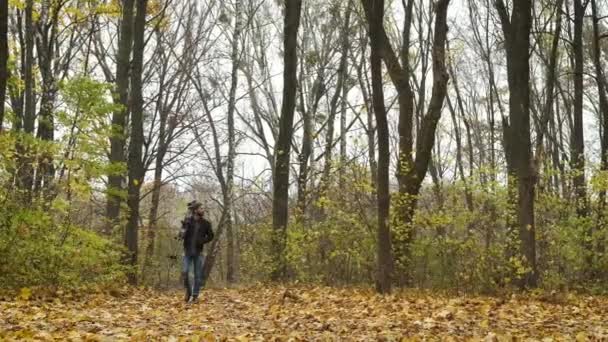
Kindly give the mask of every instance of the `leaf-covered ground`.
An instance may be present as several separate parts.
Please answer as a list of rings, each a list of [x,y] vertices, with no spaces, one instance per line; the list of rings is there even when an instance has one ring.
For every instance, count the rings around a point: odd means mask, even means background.
[[[201,303],[193,305],[182,304],[182,293],[161,293],[148,290],[133,290],[77,296],[66,294],[36,298],[27,291],[16,298],[4,298],[0,303],[0,340],[67,340],[110,341],[121,340],[144,341],[150,340],[199,341],[234,340],[238,341],[365,340],[445,340],[506,341],[528,339],[547,341],[556,340],[571,341],[608,340],[608,298],[567,295],[549,295],[544,297],[516,296],[497,298],[468,296],[460,297],[449,297],[418,292],[407,292],[383,297],[366,290],[319,288],[304,288],[255,287],[235,289],[205,289]]]

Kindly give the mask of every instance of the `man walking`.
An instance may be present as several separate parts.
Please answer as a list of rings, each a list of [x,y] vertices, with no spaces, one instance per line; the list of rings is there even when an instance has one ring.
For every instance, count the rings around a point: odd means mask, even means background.
[[[188,212],[185,219],[182,222],[182,228],[179,236],[183,239],[184,254],[183,261],[182,276],[184,280],[184,285],[186,289],[185,301],[188,303],[197,303],[201,285],[202,277],[202,255],[203,246],[214,238],[211,223],[204,218],[204,210],[201,203],[193,201],[188,204]],[[193,286],[190,285],[189,276],[190,268],[193,268],[194,279]]]

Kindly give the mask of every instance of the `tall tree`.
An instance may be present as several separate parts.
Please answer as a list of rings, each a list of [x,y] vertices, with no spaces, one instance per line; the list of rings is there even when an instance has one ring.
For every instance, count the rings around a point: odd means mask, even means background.
[[[190,113],[194,104],[189,103],[191,82],[195,77],[193,73],[197,61],[205,55],[199,50],[208,51],[205,44],[194,43],[201,41],[201,37],[207,37],[210,29],[215,26],[215,21],[209,20],[209,14],[215,10],[212,0],[206,3],[204,13],[199,13],[195,10],[197,3],[191,1],[176,4],[163,10],[160,14],[165,17],[172,9],[187,15],[178,15],[178,23],[174,29],[167,30],[159,25],[154,25],[154,33],[157,39],[152,65],[156,67],[159,81],[155,112],[149,125],[154,127],[158,116],[158,130],[155,144],[152,129],[145,144],[148,156],[153,157],[148,159],[144,156],[146,170],[154,163],[154,177],[148,225],[147,243],[144,262],[142,266],[142,279],[148,280],[149,272],[145,271],[151,266],[156,244],[159,218],[164,214],[159,211],[162,206],[161,191],[173,175],[166,175],[168,166],[182,160],[179,156],[188,151],[196,139],[184,144],[179,144],[180,137],[191,131],[191,127],[184,122],[188,117],[185,113]],[[198,25],[198,23],[207,23],[207,25]],[[193,27],[198,28],[194,33]],[[176,35],[182,39],[175,39]]]
[[[6,88],[8,76],[8,59],[9,55],[8,40],[8,0],[0,0],[0,132],[2,132],[5,112],[5,106]]]
[[[162,30],[154,29],[160,37],[156,47],[159,58],[163,61],[159,67],[159,92],[155,109],[158,116],[158,128],[156,145],[151,142],[153,133],[151,129],[146,144],[147,156],[144,155],[144,166],[146,170],[154,163],[154,177],[149,215],[146,254],[142,270],[143,274],[145,267],[150,265],[151,259],[154,253],[156,236],[159,220],[162,214],[160,210],[161,204],[161,190],[173,176],[165,176],[165,171],[171,164],[181,160],[180,155],[189,149],[194,141],[181,145],[174,144],[185,134],[190,131],[190,127],[183,122],[186,116],[181,113],[191,110],[190,105],[186,105],[189,73],[192,72],[192,63],[188,62],[181,63],[174,74],[170,74],[170,66],[174,61],[166,51],[175,47],[169,44],[176,42],[168,42]],[[156,122],[156,114],[149,125],[153,126]],[[180,147],[176,149],[170,149],[176,145]],[[167,159],[168,153],[172,153],[171,157]]]
[[[482,60],[487,80],[487,85],[489,94],[487,107],[488,111],[487,118],[489,122],[490,133],[489,136],[490,158],[489,165],[492,172],[490,172],[490,179],[494,182],[490,182],[490,190],[494,192],[498,171],[497,173],[496,128],[496,110],[504,117],[504,106],[498,86],[495,72],[494,53],[494,43],[491,38],[493,36],[490,22],[494,15],[491,11],[493,0],[486,0],[485,5],[486,11],[483,17],[479,10],[479,2],[475,0],[468,0],[467,3],[471,32],[473,36],[474,49],[478,57]],[[483,161],[480,160],[479,164],[483,166]]]
[[[553,111],[555,96],[555,90],[558,56],[559,42],[561,38],[562,22],[562,16],[561,12],[563,0],[558,0],[555,7],[555,26],[553,38],[550,50],[550,54],[548,60],[544,57],[547,69],[546,72],[546,87],[545,102],[542,108],[543,115],[539,119],[540,121],[538,125],[534,158],[534,165],[535,171],[538,175],[540,172],[540,166],[544,153],[544,146],[543,142],[549,123],[553,116]]]
[[[244,14],[242,0],[238,0],[238,3],[234,2],[232,8],[235,20],[233,26],[230,21],[219,19],[225,30],[221,33],[229,37],[230,57],[232,65],[230,72],[230,85],[224,94],[225,87],[220,87],[222,100],[227,100],[228,112],[225,118],[220,118],[211,111],[218,106],[216,99],[205,89],[203,73],[197,66],[191,80],[200,100],[205,117],[205,122],[209,130],[203,131],[196,125],[192,126],[197,143],[207,158],[219,184],[222,196],[221,216],[215,229],[215,239],[208,245],[203,265],[203,285],[207,281],[218,259],[223,242],[224,232],[231,228],[232,232],[227,232],[226,258],[222,260],[226,264],[219,264],[220,272],[225,272],[227,279],[231,282],[236,281],[237,276],[236,247],[234,241],[234,184],[234,161],[236,157],[236,133],[234,115],[239,113],[236,104],[238,99],[236,93],[238,86],[238,71],[241,66],[242,50],[240,46],[242,34]],[[220,124],[226,118],[226,139],[222,139]],[[211,145],[205,138],[204,133],[210,133]],[[228,157],[224,154],[226,142],[228,146]],[[228,212],[230,212],[230,221],[228,224]],[[231,10],[227,7],[223,7],[227,11]],[[216,26],[212,24],[210,28]],[[213,87],[217,86],[212,83]]]
[[[228,141],[228,158],[226,161],[226,190],[224,194],[224,202],[225,220],[227,240],[227,270],[226,279],[230,284],[236,281],[235,241],[233,221],[234,177],[234,162],[236,154],[235,145],[235,130],[234,115],[236,107],[236,91],[238,86],[239,54],[239,42],[241,38],[242,23],[241,4],[241,0],[236,0],[234,4],[235,21],[232,38],[231,57],[232,64],[231,79],[228,103],[227,123]]]
[[[450,0],[440,0],[434,5],[435,17],[434,34],[432,48],[432,63],[433,79],[432,94],[427,112],[422,120],[415,147],[415,159],[413,154],[414,150],[414,112],[413,104],[414,98],[410,84],[411,71],[409,63],[410,29],[411,28],[413,0],[410,0],[405,6],[405,21],[403,31],[403,38],[402,49],[399,57],[392,48],[388,37],[383,27],[379,27],[378,43],[391,80],[397,90],[399,107],[399,156],[397,176],[399,183],[399,196],[395,202],[395,224],[392,228],[393,232],[395,259],[399,268],[398,276],[399,283],[406,284],[411,282],[410,266],[411,254],[410,248],[414,232],[411,224],[417,203],[417,197],[428,169],[435,140],[436,127],[440,118],[447,89],[448,74],[445,63],[445,48],[447,33],[447,10]],[[371,13],[370,0],[363,0],[364,8],[367,20],[371,20]]]
[[[37,138],[46,141],[53,141],[55,137],[55,121],[54,114],[56,98],[59,90],[58,81],[62,71],[64,76],[68,73],[69,65],[75,53],[76,45],[74,29],[70,30],[65,29],[60,31],[59,28],[63,7],[67,5],[68,1],[54,2],[50,0],[43,0],[41,4],[38,18],[36,22],[36,42],[38,62],[41,83],[40,88],[40,107],[38,117],[38,123]],[[39,158],[34,188],[38,192],[42,192],[46,199],[50,199],[53,194],[51,187],[55,173],[53,154],[49,151],[44,151]],[[60,50],[65,42],[65,49]],[[61,33],[65,33],[65,38]]]
[[[571,162],[574,172],[573,183],[576,199],[577,216],[581,217],[585,217],[587,213],[585,174],[584,140],[583,125],[583,74],[584,70],[583,41],[583,25],[586,3],[584,6],[581,0],[574,0],[574,41],[572,45],[574,52],[574,109],[573,113],[574,129],[572,133],[572,143]]]
[[[116,62],[116,69],[114,102],[122,106],[113,113],[112,120],[112,134],[110,138],[110,153],[109,158],[112,168],[109,173],[108,179],[106,205],[106,219],[108,220],[106,228],[106,234],[111,233],[113,228],[118,224],[122,199],[123,183],[124,178],[122,165],[126,162],[125,154],[126,128],[126,120],[129,107],[129,82],[130,60],[133,43],[133,28],[134,0],[122,0],[122,15],[120,27],[120,32]]]
[[[150,207],[148,225],[147,244],[145,252],[145,258],[142,270],[142,278],[145,282],[147,268],[150,264],[154,253],[159,212],[160,199],[162,186],[162,179],[164,167],[163,161],[168,149],[168,138],[178,119],[169,120],[169,112],[171,109],[166,100],[171,82],[166,80],[167,76],[169,62],[165,52],[164,35],[161,30],[156,30],[158,59],[162,62],[159,63],[159,86],[156,110],[158,111],[159,117],[158,147],[154,164],[154,175],[151,204]]]
[[[223,167],[223,160],[221,154],[221,145],[218,130],[209,106],[207,96],[204,91],[200,82],[201,77],[197,77],[195,86],[203,105],[204,111],[211,132],[211,136],[214,150],[212,155],[208,150],[207,144],[203,139],[201,132],[194,126],[194,132],[197,142],[201,148],[208,157],[220,186],[224,200],[226,199],[228,187],[227,188],[226,178]],[[219,222],[215,231],[215,239],[211,242],[203,264],[203,284],[205,284],[210,275],[213,268],[220,249],[220,239],[226,226],[226,206],[224,206]]]
[[[534,208],[535,178],[532,156],[530,126],[530,64],[530,35],[532,19],[531,0],[514,0],[510,17],[504,1],[496,0],[495,5],[498,12],[505,41],[509,92],[509,118],[503,122],[503,130],[508,171],[511,200],[516,210],[517,222],[510,222],[510,237],[516,251],[514,255],[524,267],[525,271],[519,283],[521,287],[535,287],[537,282]]]
[[[327,95],[328,81],[331,77],[328,72],[332,58],[337,51],[338,44],[334,44],[335,31],[322,29],[319,34],[316,27],[328,24],[322,17],[326,15],[315,14],[319,10],[313,5],[305,8],[303,18],[303,29],[301,50],[304,57],[300,60],[301,70],[299,77],[299,96],[300,100],[299,111],[302,116],[302,130],[301,149],[298,155],[299,167],[297,182],[297,217],[301,219],[306,217],[310,191],[309,184],[311,180],[311,169],[313,169],[314,156],[314,138],[319,134],[314,127],[319,118],[319,108],[321,99]],[[337,11],[331,15],[330,20],[337,17]]]
[[[600,167],[602,171],[608,171],[608,100],[606,92],[606,79],[604,73],[603,67],[601,62],[602,58],[600,46],[599,19],[598,12],[595,0],[591,0],[593,31],[593,60],[595,71],[595,79],[597,84],[599,96],[599,112],[601,125],[600,130],[602,132],[600,145],[601,157],[601,162]],[[606,226],[605,218],[606,194],[606,190],[600,190],[599,196],[598,215],[598,225],[600,229],[605,230]],[[604,252],[604,241],[598,241],[595,249],[599,254]]]
[[[33,0],[26,0],[25,17],[25,50],[24,73],[25,95],[25,103],[23,123],[24,133],[33,134],[35,127],[35,110],[36,104],[34,84],[35,80],[33,72],[35,62],[34,57],[34,34],[35,36],[33,17]],[[26,175],[26,182],[31,182],[28,184],[23,185],[29,185],[31,190],[31,183],[33,175],[33,169],[30,169]],[[32,166],[27,166],[28,170]]]
[[[390,162],[389,139],[389,130],[384,98],[382,75],[382,61],[381,57],[383,33],[384,0],[374,0],[366,3],[368,18],[371,50],[370,60],[372,80],[372,92],[374,113],[377,124],[379,154],[378,155],[377,204],[378,216],[377,239],[377,271],[376,288],[379,293],[390,293],[392,286],[393,262],[391,248],[391,240],[389,222],[390,197],[389,192],[389,166]]]
[[[27,0],[25,6],[25,55],[22,62],[25,104],[22,119],[23,132],[33,136],[35,127],[35,111],[36,107],[35,90],[34,84],[35,80],[33,72],[35,62],[34,57],[34,37],[33,6],[33,0]],[[33,183],[34,171],[31,153],[28,149],[27,142],[21,142],[18,147],[18,151],[20,155],[19,168],[17,175],[19,189],[23,192],[23,199],[25,203],[31,202],[31,194]]]
[[[147,0],[137,0],[136,5],[136,14],[134,19],[133,34],[133,54],[131,80],[131,124],[128,163],[128,197],[127,202],[129,209],[129,213],[127,225],[125,231],[125,244],[129,253],[129,264],[136,267],[138,258],[138,237],[140,197],[140,190],[144,179],[145,171],[142,158],[142,150],[144,141],[143,128],[143,116],[144,106],[142,86],[143,59],[145,44],[144,39],[146,22]],[[128,277],[131,284],[137,283],[137,277],[133,267],[133,271],[129,272]]]
[[[273,184],[273,247],[277,264],[272,276],[275,281],[286,276],[286,268],[284,256],[286,233],[288,218],[290,155],[293,130],[293,122],[296,99],[297,85],[297,35],[299,26],[302,0],[285,0],[284,35],[283,41],[284,51],[283,95],[278,138],[275,147],[275,170]]]

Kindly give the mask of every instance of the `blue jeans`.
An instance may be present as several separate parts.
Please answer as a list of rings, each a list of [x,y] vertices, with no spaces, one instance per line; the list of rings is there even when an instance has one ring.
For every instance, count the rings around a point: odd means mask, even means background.
[[[192,256],[184,255],[183,260],[182,276],[184,280],[184,285],[188,294],[194,297],[198,297],[200,291],[202,279],[202,255],[196,255]],[[193,268],[194,280],[194,285],[192,288],[190,285],[189,276],[190,266],[194,267]]]

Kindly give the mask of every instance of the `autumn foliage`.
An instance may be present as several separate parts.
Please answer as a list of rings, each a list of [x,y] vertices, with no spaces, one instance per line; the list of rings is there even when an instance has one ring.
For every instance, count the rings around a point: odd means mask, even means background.
[[[473,296],[451,296],[421,291],[405,291],[386,296],[377,295],[370,289],[287,286],[257,286],[246,288],[224,289],[211,289],[204,291],[202,301],[194,306],[181,303],[181,294],[130,289],[116,290],[85,296],[74,293],[43,294],[30,291],[22,291],[17,298],[5,298],[0,303],[0,338],[11,340],[35,339],[44,341],[73,339],[94,341],[113,340],[147,341],[159,339],[173,341],[248,341],[373,340],[396,341],[444,340],[497,341],[549,338],[553,341],[575,341],[600,340],[608,338],[608,303],[606,299],[558,293],[542,295],[516,295],[497,298]]]

